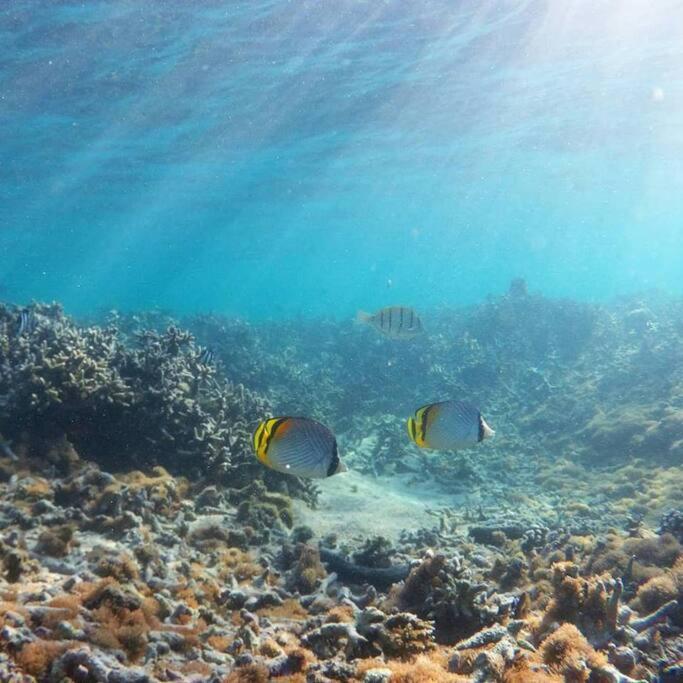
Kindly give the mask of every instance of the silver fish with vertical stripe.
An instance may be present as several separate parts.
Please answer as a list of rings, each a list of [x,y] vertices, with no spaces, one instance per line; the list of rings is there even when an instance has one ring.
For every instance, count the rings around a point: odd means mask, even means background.
[[[357,322],[367,324],[390,339],[412,339],[423,332],[422,322],[416,312],[411,307],[396,306],[384,307],[372,315],[359,310],[356,318]]]

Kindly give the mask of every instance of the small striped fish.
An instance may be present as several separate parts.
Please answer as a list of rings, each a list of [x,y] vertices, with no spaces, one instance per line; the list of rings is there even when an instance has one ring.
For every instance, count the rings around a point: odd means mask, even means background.
[[[36,317],[34,311],[26,308],[20,312],[18,334],[19,337],[26,333],[30,334],[36,326]]]
[[[202,350],[199,357],[199,362],[205,365],[212,365],[215,359],[215,353],[213,349],[208,347]]]
[[[335,437],[327,427],[311,419],[303,417],[278,417],[262,421],[258,426],[253,436],[253,446],[257,458],[262,464],[280,472],[308,478],[325,478],[348,470],[340,460]]]
[[[416,312],[411,307],[393,306],[381,309],[373,314],[366,313],[361,310],[357,315],[357,321],[369,325],[381,333],[389,338],[396,339],[410,339],[422,333],[423,329],[421,321]]]

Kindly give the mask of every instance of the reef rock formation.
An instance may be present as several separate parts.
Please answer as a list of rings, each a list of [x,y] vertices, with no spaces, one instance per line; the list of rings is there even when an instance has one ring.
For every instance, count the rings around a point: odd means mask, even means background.
[[[264,469],[252,458],[250,438],[253,427],[270,410],[266,401],[258,395],[218,377],[214,367],[202,362],[202,351],[190,333],[173,326],[160,333],[153,330],[140,330],[131,338],[123,338],[114,327],[79,327],[56,305],[35,305],[25,310],[32,324],[20,331],[22,315],[17,307],[0,306],[0,433],[20,445],[22,439],[51,443],[65,436],[81,456],[121,468],[164,466],[170,471],[194,476],[209,475],[214,481],[241,487],[259,477],[275,487],[314,500],[315,490],[311,484]]]

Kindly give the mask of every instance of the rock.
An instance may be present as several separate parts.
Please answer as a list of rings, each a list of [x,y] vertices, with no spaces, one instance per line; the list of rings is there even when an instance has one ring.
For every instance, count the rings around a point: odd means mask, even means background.
[[[103,604],[107,603],[118,609],[126,609],[132,611],[139,609],[142,603],[139,597],[114,585],[103,583],[84,599],[83,603],[84,607],[91,610],[99,608]]]
[[[63,621],[58,623],[55,629],[55,633],[61,640],[86,640],[86,633],[81,629],[77,628],[68,621]]]

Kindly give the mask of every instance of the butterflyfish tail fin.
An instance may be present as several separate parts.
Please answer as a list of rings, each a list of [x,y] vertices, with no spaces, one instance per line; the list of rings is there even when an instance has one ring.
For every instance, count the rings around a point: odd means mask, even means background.
[[[490,427],[482,417],[481,420],[480,430],[481,434],[481,440],[493,437],[495,434],[495,430]]]

